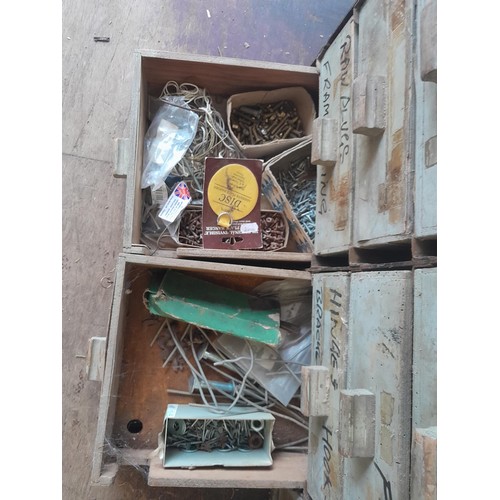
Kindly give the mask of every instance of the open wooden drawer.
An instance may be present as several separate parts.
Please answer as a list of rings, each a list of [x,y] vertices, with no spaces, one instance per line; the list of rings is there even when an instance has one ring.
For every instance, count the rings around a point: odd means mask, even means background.
[[[157,99],[168,82],[189,83],[204,89],[211,100],[213,108],[220,112],[227,125],[226,106],[228,98],[237,93],[293,87],[303,87],[310,95],[313,101],[317,103],[318,87],[318,70],[313,67],[281,64],[225,58],[145,51],[138,51],[135,55],[135,71],[132,95],[130,139],[117,139],[116,170],[115,175],[127,177],[124,235],[124,252],[167,257],[177,256],[201,258],[206,257],[226,260],[237,259],[306,263],[311,262],[311,251],[305,251],[302,242],[289,238],[287,247],[279,251],[217,250],[194,249],[180,246],[174,242],[157,245],[155,241],[142,239],[143,219],[143,203],[146,190],[141,190],[141,177],[143,168],[144,140]],[[266,197],[262,194],[260,207],[264,210],[273,208]],[[178,248],[181,255],[176,254]]]
[[[263,468],[200,468],[193,470],[163,468],[157,452],[159,435],[161,431],[167,405],[172,403],[183,404],[194,402],[194,398],[166,392],[171,389],[187,391],[189,369],[170,364],[164,369],[161,343],[154,340],[164,318],[152,315],[144,304],[143,295],[150,282],[151,274],[173,269],[201,279],[246,293],[265,281],[292,278],[304,281],[304,290],[311,289],[311,276],[309,272],[174,259],[146,256],[121,254],[117,263],[113,304],[107,343],[104,369],[99,369],[91,361],[89,373],[102,373],[102,388],[93,465],[92,481],[103,485],[112,483],[120,465],[149,466],[148,484],[155,486],[270,488],[288,489],[305,487],[307,468],[307,454],[303,452],[286,452],[277,450],[273,452],[273,466]],[[304,427],[300,428],[292,422],[277,417],[274,425],[273,440],[276,447],[304,438],[308,437],[307,418],[303,417]]]

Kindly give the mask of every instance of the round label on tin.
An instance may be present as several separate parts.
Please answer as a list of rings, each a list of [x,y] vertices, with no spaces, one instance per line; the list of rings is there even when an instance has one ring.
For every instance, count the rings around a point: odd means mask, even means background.
[[[224,166],[215,173],[209,182],[207,190],[207,196],[209,205],[218,217],[218,225],[224,227],[228,227],[235,221],[242,219],[251,213],[257,203],[259,194],[259,187],[256,179],[251,170],[240,164],[235,163]]]

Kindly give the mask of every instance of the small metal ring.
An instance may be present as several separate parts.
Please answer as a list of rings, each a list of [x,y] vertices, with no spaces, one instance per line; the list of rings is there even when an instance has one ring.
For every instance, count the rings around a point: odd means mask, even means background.
[[[251,433],[248,440],[248,445],[250,449],[258,449],[262,447],[264,441],[260,435],[256,433]]]
[[[197,451],[198,451],[195,445],[193,445],[188,448],[182,448],[182,451],[188,453],[193,453]]]
[[[223,227],[229,227],[233,224],[234,220],[230,212],[221,212],[217,217],[217,225]],[[227,226],[220,223],[222,217],[228,217],[229,219],[229,225],[227,225]]]
[[[260,420],[252,420],[250,426],[253,431],[261,431],[264,427],[264,421]]]

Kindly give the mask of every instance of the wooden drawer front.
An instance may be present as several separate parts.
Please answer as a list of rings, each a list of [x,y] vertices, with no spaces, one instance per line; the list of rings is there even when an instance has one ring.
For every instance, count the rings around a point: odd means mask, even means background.
[[[425,51],[423,45],[429,43],[428,36],[430,32],[436,29],[435,21],[425,16],[426,10],[433,7],[433,0],[419,0],[416,4],[416,28],[415,32],[416,42],[414,79],[415,85],[416,114],[415,135],[415,237],[420,238],[433,237],[437,236],[437,215],[436,211],[437,199],[437,82],[423,80],[424,61]]]
[[[314,361],[330,369],[331,382],[328,402],[329,411],[326,417],[310,418],[310,440],[308,490],[313,499],[333,498],[337,499],[391,497],[386,495],[391,492],[393,498],[406,498],[409,490],[411,427],[412,292],[412,271],[356,272],[350,277],[344,273],[330,273],[313,276],[313,343]],[[360,439],[359,429],[365,429],[367,439]]]
[[[413,406],[412,419],[414,427],[424,428],[437,425],[437,286],[437,268],[415,270],[414,322],[413,365]]]
[[[355,23],[350,19],[325,53],[321,61],[319,85],[318,118],[324,120],[325,131],[320,139],[324,148],[330,147],[332,154],[328,161],[319,162],[317,168],[317,196],[315,254],[332,254],[346,251],[351,243],[352,195],[352,173],[354,154],[354,138],[352,130],[352,86],[354,59],[354,31]]]
[[[350,278],[348,273],[327,273],[313,276],[312,364],[325,366],[330,369],[327,392],[328,396],[328,407],[327,416],[310,417],[309,450],[309,465],[307,485],[308,494],[315,500],[326,499],[342,499],[344,488],[344,459],[338,454],[339,442],[338,428],[340,401],[340,390],[347,388],[348,315]]]
[[[421,269],[415,270],[414,281],[414,324],[413,347],[413,392],[412,415],[412,449],[411,474],[412,478],[411,485],[412,499],[424,498],[430,500],[436,498],[437,492],[436,460],[437,452],[437,334],[437,268],[432,269]]]
[[[359,21],[356,43],[356,61],[353,87],[355,147],[355,186],[353,228],[353,244],[357,246],[370,246],[407,240],[411,237],[413,219],[412,208],[413,201],[412,186],[412,149],[411,118],[413,102],[412,97],[412,2],[405,0],[392,1],[367,0],[360,8],[358,17]]]

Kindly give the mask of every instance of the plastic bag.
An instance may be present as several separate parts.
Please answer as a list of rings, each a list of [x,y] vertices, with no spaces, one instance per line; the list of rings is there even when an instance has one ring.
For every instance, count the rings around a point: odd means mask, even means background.
[[[248,341],[254,358],[251,376],[286,407],[301,385],[301,366],[309,365],[311,360],[311,326],[312,292],[310,287],[304,286],[303,280],[287,279],[278,281],[266,281],[252,290],[252,294],[260,298],[278,302],[280,309],[280,328],[283,339],[277,348],[258,342]],[[247,345],[244,340],[234,336],[225,334],[218,337],[215,343],[230,359],[240,358],[237,363],[245,372],[250,366],[250,360]]]
[[[141,188],[144,189],[150,186],[152,190],[159,189],[177,163],[182,159],[192,142],[196,134],[199,117],[195,112],[190,109],[181,96],[172,96],[165,99],[169,101],[163,104],[155,115],[145,137],[144,146],[144,164],[141,183]]]
[[[311,332],[310,327],[302,336],[293,341],[288,339],[277,349],[262,343],[250,341],[228,334],[219,335],[214,344],[230,359],[238,359],[237,364],[242,370],[247,371],[250,366],[250,360],[248,346],[251,348],[254,361],[250,376],[261,385],[286,407],[301,385],[301,366],[310,364],[311,356]]]

